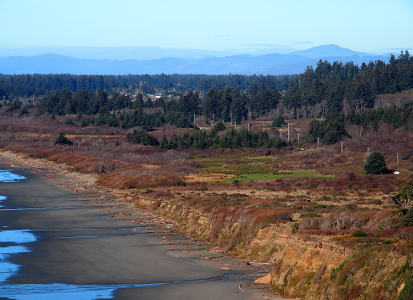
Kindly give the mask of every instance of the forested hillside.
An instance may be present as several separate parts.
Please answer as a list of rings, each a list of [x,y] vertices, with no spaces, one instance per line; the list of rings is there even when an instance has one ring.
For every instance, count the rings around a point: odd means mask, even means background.
[[[104,125],[126,129],[139,127],[146,132],[169,123],[180,128],[195,128],[210,125],[217,121],[228,122],[234,125],[246,124],[257,119],[273,120],[279,118],[297,119],[302,118],[325,118],[311,123],[306,139],[311,142],[320,137],[326,145],[334,143],[350,135],[346,132],[345,124],[355,124],[370,130],[376,130],[382,122],[395,128],[412,123],[411,104],[402,104],[412,100],[410,95],[394,97],[389,96],[413,89],[413,60],[408,51],[402,51],[398,57],[391,55],[388,63],[377,61],[358,66],[353,63],[330,62],[320,60],[316,68],[308,67],[303,74],[290,76],[194,75],[175,75],[79,76],[65,74],[55,75],[0,75],[0,94],[5,115],[20,117],[30,114],[37,117],[46,114],[53,116],[67,116],[67,125],[87,126],[91,125],[98,126]],[[229,143],[220,141],[212,142],[215,137],[199,137],[191,136],[191,140],[200,138],[205,141],[204,145],[216,144],[220,145]],[[188,145],[188,142],[164,141],[163,147],[174,148],[178,145]],[[275,143],[268,140],[263,144],[251,143],[257,146]],[[162,96],[154,97],[155,93]]]
[[[347,113],[356,109],[371,108],[375,107],[375,99],[377,95],[384,94],[392,94],[413,88],[413,60],[408,51],[402,52],[397,59],[392,54],[388,63],[381,61],[372,62],[358,66],[350,62],[344,65],[338,62],[331,64],[326,61],[319,61],[316,69],[308,67],[305,72],[293,78],[290,82],[289,87],[285,94],[284,103],[284,107],[291,110],[291,117],[318,117],[323,115],[327,112],[343,112]]]

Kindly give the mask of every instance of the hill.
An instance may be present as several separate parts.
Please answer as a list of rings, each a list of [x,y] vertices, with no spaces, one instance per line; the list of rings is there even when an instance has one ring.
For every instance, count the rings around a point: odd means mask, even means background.
[[[255,56],[249,55],[239,55],[222,57],[206,56],[201,59],[170,57],[160,59],[140,60],[81,59],[55,54],[47,54],[28,57],[24,56],[0,57],[0,73],[7,74],[63,74],[63,73],[91,75],[97,74],[106,75],[139,74],[209,74],[238,74],[249,75],[254,74],[273,75],[296,74],[301,73],[309,65],[315,67],[320,59],[332,62],[336,60],[344,62],[352,61],[359,64],[377,60],[386,60],[388,56],[377,56],[350,50],[332,44],[287,54],[274,53]]]

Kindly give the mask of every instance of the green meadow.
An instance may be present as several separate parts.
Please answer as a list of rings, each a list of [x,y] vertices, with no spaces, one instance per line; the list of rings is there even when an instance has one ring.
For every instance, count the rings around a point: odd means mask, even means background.
[[[213,156],[193,159],[203,166],[199,170],[200,173],[208,174],[209,173],[218,173],[235,176],[222,182],[232,182],[236,180],[243,182],[262,180],[269,180],[288,177],[331,177],[317,174],[312,170],[300,170],[282,171],[278,170],[273,166],[278,162],[275,157],[267,156],[235,156],[224,155],[222,156]]]

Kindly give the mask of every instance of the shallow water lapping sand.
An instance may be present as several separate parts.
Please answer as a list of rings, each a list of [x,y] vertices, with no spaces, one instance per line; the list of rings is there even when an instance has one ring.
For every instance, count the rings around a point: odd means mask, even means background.
[[[15,252],[3,254],[9,268],[0,284],[0,298],[11,299],[57,299],[63,296],[76,299],[279,299],[260,286],[251,285],[251,281],[268,271],[267,267],[258,265],[251,267],[240,261],[209,250],[208,245],[188,238],[170,228],[160,226],[157,219],[144,211],[132,208],[129,204],[117,200],[102,198],[102,190],[87,185],[82,191],[86,194],[77,194],[39,176],[43,174],[49,176],[58,175],[51,166],[44,174],[39,165],[29,170],[30,161],[26,161],[26,168],[20,168],[15,160],[12,167],[9,155],[6,163],[1,167],[27,179],[0,183],[0,195],[5,197],[0,206],[0,230],[11,234],[19,232],[34,237],[26,241],[0,240],[0,248]],[[60,183],[69,184],[69,180],[62,171]]]

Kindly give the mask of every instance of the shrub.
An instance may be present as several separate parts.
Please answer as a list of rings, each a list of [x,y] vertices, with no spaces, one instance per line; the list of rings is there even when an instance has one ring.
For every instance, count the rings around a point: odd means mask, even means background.
[[[351,180],[356,178],[356,175],[353,173],[347,173],[347,178]]]
[[[111,188],[131,188],[135,187],[142,188],[149,188],[161,186],[174,186],[185,185],[180,176],[176,174],[160,170],[140,168],[117,168],[111,172],[106,174],[99,179],[97,183],[104,185]]]
[[[400,188],[399,192],[391,197],[391,200],[398,205],[403,208],[409,208],[413,199],[413,181],[411,180],[410,179],[407,183]]]
[[[406,277],[405,284],[399,295],[398,300],[409,300],[413,299],[413,276]]]
[[[319,227],[319,222],[318,217],[320,216],[314,217],[309,217],[311,216],[304,218],[300,221],[299,228],[301,230],[307,230],[318,229]]]
[[[411,227],[399,227],[393,232],[393,236],[392,237],[399,239],[407,240],[412,241],[413,239],[413,228]]]
[[[60,132],[58,136],[54,142],[54,145],[73,145],[73,142],[69,139],[67,138],[63,132]]]
[[[413,210],[411,209],[409,209],[400,220],[399,225],[402,226],[413,226]]]
[[[355,231],[352,235],[354,237],[364,237],[368,235],[364,232],[360,230]]]

